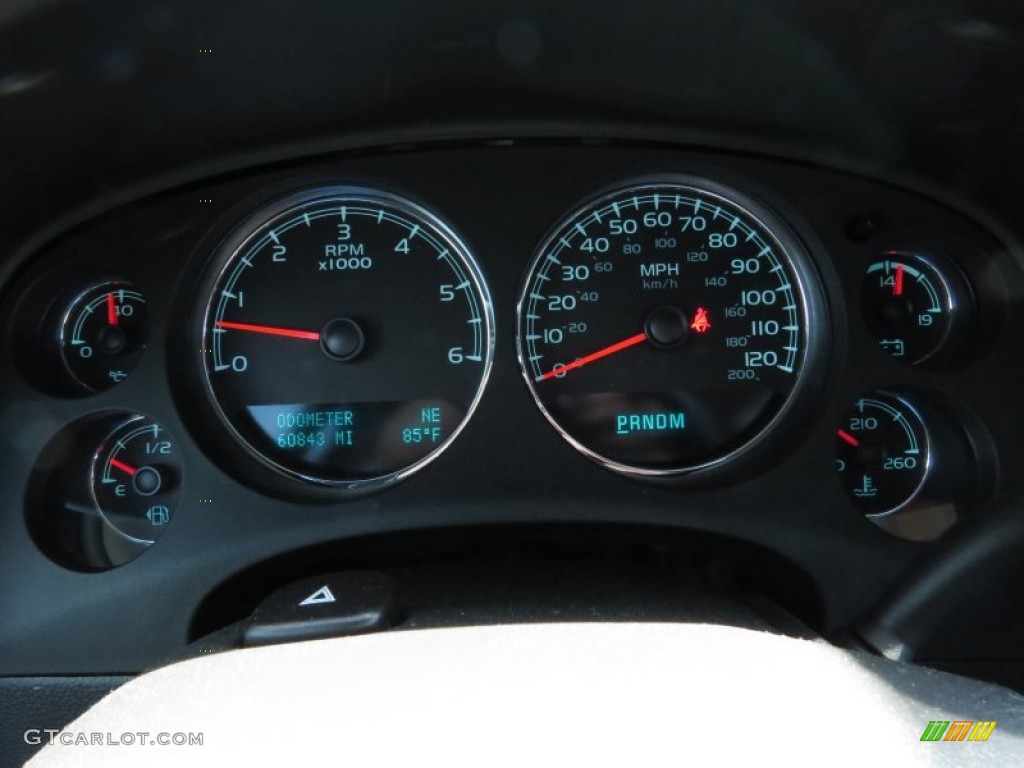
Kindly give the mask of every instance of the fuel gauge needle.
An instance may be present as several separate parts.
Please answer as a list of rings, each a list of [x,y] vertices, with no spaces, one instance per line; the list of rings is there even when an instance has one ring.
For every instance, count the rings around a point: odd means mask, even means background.
[[[595,352],[580,358],[568,364],[557,366],[550,371],[538,377],[536,381],[543,381],[560,375],[571,370],[577,369],[603,358],[641,343],[647,340],[647,333],[640,333],[626,339],[603,348]]]
[[[136,475],[137,471],[135,468],[115,458],[111,458],[109,462],[110,465],[124,472],[130,476]]]

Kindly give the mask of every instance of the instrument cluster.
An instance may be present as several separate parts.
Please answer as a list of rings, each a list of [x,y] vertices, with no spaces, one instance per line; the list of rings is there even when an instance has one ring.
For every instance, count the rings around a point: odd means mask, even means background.
[[[606,163],[578,183],[572,164],[551,169],[553,188],[471,219],[471,202],[494,177],[483,169],[462,172],[462,186],[436,175],[444,200],[432,200],[429,183],[368,165],[267,172],[156,196],[72,231],[25,263],[4,296],[12,374],[54,408],[24,481],[26,522],[35,542],[51,559],[73,570],[104,570],[128,563],[154,546],[183,510],[215,495],[187,465],[208,461],[230,485],[343,516],[358,499],[404,482],[434,462],[454,486],[470,466],[439,459],[471,425],[496,376],[504,379],[494,404],[505,426],[482,441],[489,450],[472,472],[509,462],[530,472],[531,445],[514,439],[518,425],[544,422],[562,445],[567,491],[575,482],[574,452],[611,474],[663,490],[677,501],[750,482],[808,449],[827,454],[828,478],[848,508],[900,538],[932,539],[1001,483],[999,428],[956,379],[961,372],[996,366],[1021,278],[1010,247],[965,216],[913,193],[887,190],[889,229],[863,224],[863,192],[882,185],[821,170],[778,170],[766,160],[747,176],[742,158],[716,162],[638,151],[628,163]],[[518,193],[514,159],[482,148],[488,162]],[[190,201],[228,199],[212,214]],[[510,231],[518,249],[511,260],[500,244]],[[519,379],[521,397],[510,397],[509,379]],[[216,513],[245,517],[238,506]],[[785,490],[798,505],[803,489]],[[529,209],[521,227],[509,221]],[[164,404],[153,414],[146,397]]]

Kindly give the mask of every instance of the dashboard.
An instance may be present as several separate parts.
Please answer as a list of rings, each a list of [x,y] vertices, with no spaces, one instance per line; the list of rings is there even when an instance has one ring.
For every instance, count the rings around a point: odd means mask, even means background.
[[[954,548],[1002,508],[1013,531],[1024,480],[1021,332],[1024,328],[1020,103],[1009,93],[1024,71],[1021,13],[1000,3],[637,2],[626,6],[540,2],[263,4],[49,0],[0,6],[0,691],[22,723],[41,689],[58,728],[111,687],[169,662],[248,645],[374,630],[559,621],[694,622],[751,627],[885,653],[864,626],[929,567],[950,603],[902,612],[921,625],[914,658],[927,665],[1024,689],[1020,567],[1008,533],[998,558],[970,559]],[[315,628],[292,623],[297,605],[354,613]]]
[[[12,268],[3,302],[7,339],[3,396],[19,426],[5,433],[4,487],[22,489],[22,514],[5,518],[6,541],[24,541],[2,567],[30,585],[10,607],[34,617],[2,653],[7,672],[138,671],[196,641],[195,613],[229,576],[331,541],[402,531],[554,523],[686,529],[736,538],[795,563],[810,598],[793,610],[819,632],[844,626],[877,597],[916,553],[974,506],[1021,484],[1016,436],[1024,414],[1013,396],[1021,274],[1012,247],[968,215],[924,195],[865,177],[784,160],[622,141],[557,143],[540,138],[364,149],[243,170],[140,198],[81,223]],[[147,586],[176,598],[126,624],[122,612]],[[50,648],[56,625],[81,636],[71,669]]]

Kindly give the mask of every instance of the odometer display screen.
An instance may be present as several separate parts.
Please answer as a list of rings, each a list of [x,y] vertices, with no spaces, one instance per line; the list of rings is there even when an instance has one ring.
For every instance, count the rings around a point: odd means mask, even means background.
[[[553,230],[537,252],[518,305],[518,344],[524,376],[541,410],[568,441],[593,459],[626,473],[672,474],[713,464],[757,440],[788,405],[800,375],[805,355],[808,316],[804,288],[812,269],[799,242],[770,210],[738,193],[710,182],[690,178],[635,185],[609,193],[573,213]]]
[[[309,190],[271,205],[251,217],[219,248],[203,321],[203,358],[208,389],[223,426],[261,463],[300,482],[358,488],[404,476],[434,457],[457,436],[479,401],[491,364],[494,332],[493,310],[484,280],[466,246],[440,219],[412,202],[385,192],[362,188],[340,187]]]
[[[395,401],[316,404],[250,405],[247,409],[247,421],[260,430],[257,445],[287,461],[290,466],[307,475],[323,472],[323,467],[342,466],[352,477],[373,477],[394,466],[411,465],[444,443],[452,431],[452,425],[460,424],[466,414],[465,407],[449,401],[425,399]]]

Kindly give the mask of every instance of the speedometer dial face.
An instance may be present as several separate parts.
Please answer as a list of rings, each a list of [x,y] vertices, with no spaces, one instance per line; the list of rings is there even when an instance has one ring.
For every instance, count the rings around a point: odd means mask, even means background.
[[[719,463],[759,440],[790,406],[805,364],[809,316],[806,288],[815,278],[806,252],[777,215],[735,191],[701,179],[675,177],[621,188],[589,203],[558,224],[536,254],[518,305],[518,345],[523,374],[543,414],[572,445],[594,460],[621,472],[646,475],[677,474]]]
[[[275,471],[306,483],[361,488],[403,477],[436,456],[461,430],[480,397],[493,359],[493,314],[487,287],[465,244],[438,218],[408,200],[363,188],[329,188],[303,193],[268,207],[250,219],[220,250],[203,320],[203,356],[209,392],[224,425],[255,458]]]

